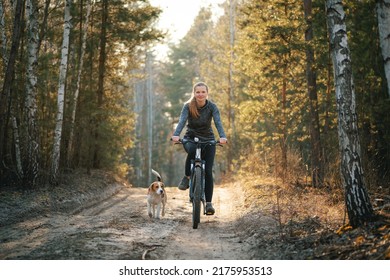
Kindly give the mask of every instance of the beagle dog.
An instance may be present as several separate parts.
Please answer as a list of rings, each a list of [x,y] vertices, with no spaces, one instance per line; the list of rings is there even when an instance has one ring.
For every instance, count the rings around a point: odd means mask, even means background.
[[[148,188],[147,201],[148,214],[150,218],[155,218],[160,219],[160,211],[162,216],[166,215],[165,214],[165,206],[167,202],[167,195],[164,188],[164,183],[162,182],[162,178],[160,174],[156,171],[152,169],[152,173],[157,176],[157,181],[153,182]]]

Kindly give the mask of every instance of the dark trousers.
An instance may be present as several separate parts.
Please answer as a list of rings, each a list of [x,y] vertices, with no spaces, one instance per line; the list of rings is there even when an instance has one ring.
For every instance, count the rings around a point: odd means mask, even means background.
[[[208,145],[202,149],[202,160],[205,160],[205,190],[206,202],[211,202],[212,200],[214,184],[213,175],[213,165],[216,152],[216,147],[213,145]],[[196,148],[196,144],[188,142],[183,146],[187,153],[187,156],[185,166],[185,175],[190,177],[191,173],[191,160],[195,158]]]

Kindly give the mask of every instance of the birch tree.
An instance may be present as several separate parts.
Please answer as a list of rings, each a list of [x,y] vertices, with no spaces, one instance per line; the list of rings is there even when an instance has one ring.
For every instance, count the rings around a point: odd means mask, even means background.
[[[83,69],[84,56],[86,47],[87,36],[88,30],[89,18],[91,11],[91,1],[89,0],[87,2],[87,12],[85,21],[83,29],[82,42],[81,52],[79,60],[79,65],[76,88],[73,99],[73,104],[70,127],[70,134],[68,146],[68,164],[70,163],[71,155],[72,157],[73,145],[74,129],[76,114],[78,98],[80,90],[80,85],[81,77]]]
[[[66,0],[65,4],[64,23],[63,37],[63,41],[61,49],[61,61],[59,73],[58,93],[57,102],[57,111],[56,124],[54,134],[54,138],[52,155],[51,172],[51,183],[57,183],[60,159],[60,146],[61,142],[63,121],[64,109],[65,85],[66,83],[67,69],[69,50],[69,43],[71,27],[71,15],[70,13],[72,0]]]
[[[378,0],[376,6],[377,15],[380,44],[381,50],[384,63],[385,74],[387,82],[388,94],[390,98],[390,0]]]
[[[326,0],[326,7],[328,30],[330,38],[332,60],[333,62],[336,98],[338,115],[338,131],[339,145],[341,160],[341,177],[343,186],[345,190],[345,199],[350,225],[354,227],[362,225],[373,218],[373,209],[366,189],[362,164],[360,142],[358,132],[358,127],[355,96],[350,53],[347,41],[347,33],[345,19],[346,15],[341,0]]]
[[[24,160],[25,164],[24,181],[34,186],[38,177],[39,167],[39,163],[38,159],[39,155],[39,146],[37,126],[36,122],[37,110],[36,98],[37,94],[37,76],[36,72],[38,48],[38,42],[39,40],[38,35],[39,31],[38,16],[38,6],[36,0],[28,0],[26,8],[28,16],[28,57],[26,79],[26,89],[25,112],[25,122],[27,126],[27,137],[26,139],[27,153]]]

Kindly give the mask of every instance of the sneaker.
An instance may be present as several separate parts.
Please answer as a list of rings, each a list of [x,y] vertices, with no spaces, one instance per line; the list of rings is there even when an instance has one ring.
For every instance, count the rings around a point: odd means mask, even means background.
[[[215,211],[215,209],[213,207],[211,202],[207,202],[206,205],[206,215],[214,215]]]
[[[181,190],[187,190],[189,187],[189,178],[188,180],[187,176],[184,176],[181,181],[178,187]]]

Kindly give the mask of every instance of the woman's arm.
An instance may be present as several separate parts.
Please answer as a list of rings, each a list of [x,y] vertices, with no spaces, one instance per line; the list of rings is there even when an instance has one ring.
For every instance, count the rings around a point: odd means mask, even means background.
[[[189,113],[189,107],[187,102],[183,107],[180,115],[178,124],[173,134],[173,136],[179,136],[185,125],[187,121]]]
[[[224,131],[220,115],[218,107],[214,104],[213,109],[213,117],[214,123],[216,127],[219,134],[219,137],[222,138],[226,139],[226,135]]]

